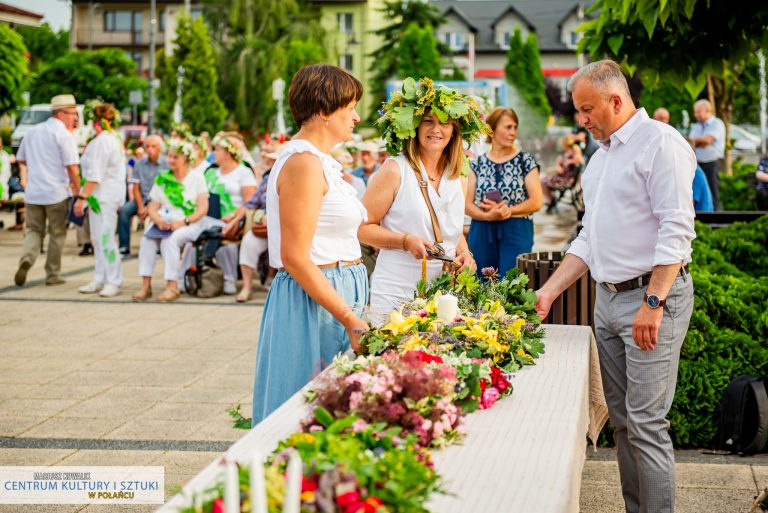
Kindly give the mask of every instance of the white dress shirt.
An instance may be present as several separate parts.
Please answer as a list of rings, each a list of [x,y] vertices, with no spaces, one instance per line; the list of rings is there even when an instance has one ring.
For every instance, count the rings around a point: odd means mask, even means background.
[[[582,179],[585,208],[582,230],[567,252],[580,258],[588,265],[593,278],[598,282],[618,283],[632,279],[651,271],[653,267],[691,261],[691,241],[695,238],[692,187],[696,166],[695,156],[689,144],[673,127],[650,119],[644,109],[639,109],[622,127],[611,135],[608,145],[600,143],[600,148],[591,158]]]
[[[87,146],[82,156],[81,164],[84,180],[96,182],[100,185],[93,192],[94,196],[101,202],[115,204],[119,206],[124,204],[126,192],[126,168],[124,152],[120,143],[113,132],[102,131]]]
[[[68,187],[69,177],[66,170],[67,166],[79,163],[78,147],[75,138],[66,128],[63,122],[55,117],[51,117],[46,121],[31,128],[22,140],[17,156],[17,160],[25,161],[28,167],[27,184],[25,191],[25,203],[40,205],[51,205],[66,200],[70,195]]]

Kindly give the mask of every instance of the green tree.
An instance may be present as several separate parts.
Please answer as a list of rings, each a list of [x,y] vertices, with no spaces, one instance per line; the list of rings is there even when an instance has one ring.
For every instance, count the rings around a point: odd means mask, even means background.
[[[710,99],[716,107],[716,114],[725,122],[727,135],[736,92],[747,58],[759,48],[768,46],[768,2],[734,2],[727,0],[697,0],[648,2],[644,0],[598,0],[589,10],[599,13],[596,18],[583,24],[584,37],[579,45],[579,51],[588,51],[593,58],[601,58],[606,55],[624,64],[630,75],[638,72],[646,85],[653,87],[662,81],[667,81],[679,89],[686,89],[693,100],[706,87]],[[730,150],[726,154],[726,168],[730,171]]]
[[[519,80],[524,80],[525,72],[523,63],[524,57],[524,45],[520,28],[516,28],[510,38],[509,47],[507,54],[507,61],[505,65],[505,73],[507,80],[514,84]]]
[[[283,78],[286,88],[286,92],[290,84],[292,77],[302,68],[310,64],[322,63],[325,59],[325,50],[319,42],[312,40],[291,39],[288,43],[286,58],[287,60],[283,74]],[[293,130],[297,129],[293,120],[286,102],[284,109],[285,118],[290,126]]]
[[[306,64],[326,59],[321,45],[324,33],[318,22],[317,10],[313,5],[297,0],[282,0],[278,3],[271,0],[203,0],[205,14],[219,54],[220,96],[233,116],[233,120],[238,127],[252,131],[268,130],[276,113],[276,105],[272,97],[272,83],[275,79],[287,76],[288,71],[307,58]],[[294,47],[291,54],[291,45],[293,41],[315,44],[314,49]],[[319,51],[323,51],[323,57],[318,59]]]
[[[541,63],[537,39],[533,33],[529,33],[526,43],[523,49],[523,67],[527,76],[525,83],[525,97],[535,111],[546,117],[551,116],[551,109],[546,96],[544,78],[541,69]]]
[[[146,80],[136,76],[135,62],[119,49],[111,48],[92,51],[71,51],[56,59],[41,72],[31,89],[31,103],[48,103],[52,97],[63,92],[72,93],[80,103],[96,98],[112,103],[119,109],[129,108],[129,91],[146,89]]]
[[[421,77],[428,77],[438,81],[441,77],[441,61],[432,27],[428,25],[422,27],[412,22],[404,32],[401,40],[398,67],[399,78],[412,77],[418,81]]]
[[[520,128],[527,137],[541,134],[545,129],[547,120],[551,114],[551,107],[546,95],[546,89],[542,73],[537,41],[534,35],[530,33],[524,44],[521,31],[517,28],[510,39],[510,47],[507,54],[507,62],[505,66],[505,74],[508,82],[512,85],[511,92],[512,103],[520,119]]]
[[[670,124],[681,127],[683,122],[683,117],[682,112],[686,110],[689,114],[689,120],[693,120],[692,113],[692,100],[688,92],[678,89],[668,82],[661,82],[653,86],[648,86],[644,87],[640,97],[640,106],[644,107],[650,116],[658,107],[665,107],[670,113]]]
[[[167,121],[167,112],[172,112],[175,101],[180,101],[183,120],[189,124],[191,130],[196,133],[207,131],[214,133],[221,130],[226,114],[226,110],[218,94],[218,79],[217,64],[210,42],[206,25],[201,18],[191,22],[188,17],[182,17],[178,21],[173,57],[164,59],[162,72],[161,89],[159,100],[165,102],[158,118]],[[178,97],[176,88],[179,75],[181,78],[181,98]]]
[[[38,27],[19,26],[15,29],[23,38],[30,55],[30,68],[34,73],[38,73],[47,65],[69,52],[69,31],[61,30],[55,33],[47,22]]]
[[[381,103],[386,100],[386,82],[398,76],[401,47],[401,40],[408,26],[414,23],[422,27],[427,26],[438,27],[445,21],[436,5],[430,2],[413,1],[403,2],[399,0],[386,0],[381,10],[383,19],[392,20],[391,24],[381,28],[374,33],[382,38],[382,45],[372,53],[372,64],[370,69],[373,73],[369,87],[373,95],[371,119],[379,118],[377,113]],[[450,50],[443,44],[438,42],[438,54],[443,55],[450,55]]]
[[[2,65],[0,69],[0,116],[24,104],[22,93],[24,89],[24,85],[29,76],[28,60],[26,56],[27,50],[20,35],[4,23],[0,23],[0,61]]]

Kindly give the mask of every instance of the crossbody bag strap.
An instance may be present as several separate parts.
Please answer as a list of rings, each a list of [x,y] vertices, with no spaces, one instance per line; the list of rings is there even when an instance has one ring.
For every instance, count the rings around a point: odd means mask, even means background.
[[[438,219],[435,212],[431,201],[429,197],[428,188],[428,182],[424,181],[419,171],[412,168],[414,172],[422,194],[424,198],[431,218],[433,231],[435,238],[435,242],[439,244],[443,242],[443,238]]]

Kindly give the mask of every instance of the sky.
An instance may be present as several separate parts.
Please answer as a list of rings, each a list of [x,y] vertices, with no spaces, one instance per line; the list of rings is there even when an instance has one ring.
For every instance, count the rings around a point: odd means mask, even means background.
[[[68,0],[2,0],[2,2],[17,7],[40,14],[45,14],[43,21],[49,23],[55,31],[62,28],[68,29],[71,22],[71,7]]]

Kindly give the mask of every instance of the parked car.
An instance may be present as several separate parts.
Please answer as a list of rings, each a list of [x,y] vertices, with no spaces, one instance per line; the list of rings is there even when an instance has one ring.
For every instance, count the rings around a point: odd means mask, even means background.
[[[14,152],[18,150],[22,139],[31,128],[36,125],[47,120],[52,114],[50,108],[51,104],[36,104],[22,109],[19,122],[11,135],[11,145]],[[93,128],[89,126],[84,122],[83,105],[77,105],[77,110],[79,118],[79,122],[74,134],[79,147],[84,148],[90,138],[93,134]]]
[[[734,153],[746,154],[757,153],[761,153],[761,140],[759,136],[752,133],[738,125],[730,124],[730,138],[733,143],[732,149]]]

